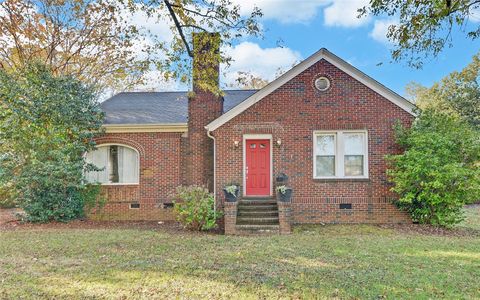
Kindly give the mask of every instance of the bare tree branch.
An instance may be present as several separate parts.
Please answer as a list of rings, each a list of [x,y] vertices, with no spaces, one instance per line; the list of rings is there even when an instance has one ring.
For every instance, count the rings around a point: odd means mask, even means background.
[[[171,16],[180,35],[182,39],[185,46],[187,52],[190,57],[193,57],[193,54],[187,41],[183,32],[182,27],[178,20],[176,15],[171,5],[168,0],[164,0],[164,2]]]

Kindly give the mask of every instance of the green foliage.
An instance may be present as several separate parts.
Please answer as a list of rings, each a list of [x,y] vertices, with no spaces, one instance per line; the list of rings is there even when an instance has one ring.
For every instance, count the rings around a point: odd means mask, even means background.
[[[399,143],[406,151],[402,154],[388,157],[393,168],[387,172],[395,185],[392,190],[399,194],[400,198],[397,203],[400,208],[409,212],[415,221],[443,226],[450,226],[459,222],[463,219],[462,209],[464,205],[480,199],[480,134],[465,122],[457,117],[444,113],[425,110],[419,116],[410,129],[407,129],[397,126],[397,138]]]
[[[480,130],[480,54],[476,54],[473,58],[471,63],[459,72],[453,72],[444,78],[439,82],[435,83],[431,88],[426,88],[418,86],[414,89],[415,101],[420,108],[446,112],[446,113],[460,116],[476,128]]]
[[[282,194],[286,194],[288,187],[285,185],[281,185],[276,188],[277,192],[280,192]]]
[[[229,185],[225,186],[225,188],[224,188],[227,193],[229,193],[234,196],[237,196],[237,192],[239,188],[238,185],[234,184]]]
[[[361,16],[365,17],[371,14],[375,16],[386,16],[390,18],[395,17],[398,21],[389,26],[387,37],[394,45],[392,52],[392,56],[394,60],[406,60],[412,67],[421,67],[423,64],[423,59],[431,55],[436,56],[446,47],[452,44],[453,37],[452,32],[460,32],[472,39],[477,39],[480,35],[480,26],[470,21],[480,8],[480,1],[476,0],[430,0],[426,1],[400,0],[370,0],[368,5],[359,10]]]
[[[123,90],[141,85],[148,84],[148,71],[158,70],[165,80],[178,80],[185,82],[198,75],[203,77],[201,87],[218,94],[222,93],[210,78],[212,74],[204,69],[198,69],[192,73],[191,60],[192,55],[201,55],[207,66],[212,61],[228,64],[232,59],[222,50],[217,55],[203,54],[192,47],[191,38],[193,32],[217,32],[221,35],[222,43],[226,46],[246,36],[257,36],[262,31],[258,19],[263,15],[256,6],[249,15],[243,11],[237,1],[229,0],[151,0],[147,1],[139,0],[2,0],[0,7],[0,68],[13,69],[29,64],[32,57],[36,58],[49,65],[56,74],[72,75],[86,82],[94,84],[104,90]],[[161,23],[162,30],[150,30],[146,23]],[[170,38],[165,39],[167,31]],[[142,22],[135,21],[141,17]]]
[[[15,207],[17,203],[16,203],[14,195],[13,196],[11,188],[5,187],[0,186],[0,208],[11,208]]]
[[[0,69],[0,188],[8,189],[11,194],[15,195],[16,201],[26,212],[28,220],[38,222],[45,222],[53,220],[66,221],[83,216],[85,203],[91,203],[96,196],[96,189],[85,185],[84,170],[95,168],[86,164],[83,154],[95,146],[93,138],[100,130],[103,119],[103,114],[91,89],[72,77],[55,77],[49,69],[39,64],[34,64],[10,74]]]
[[[180,201],[174,203],[174,211],[177,221],[181,222],[185,227],[194,230],[199,231],[203,230],[204,231],[212,229],[217,226],[216,221],[223,215],[219,212],[215,212],[214,196],[210,194],[206,188],[199,186],[188,186],[186,187],[182,186],[177,188],[177,197]]]

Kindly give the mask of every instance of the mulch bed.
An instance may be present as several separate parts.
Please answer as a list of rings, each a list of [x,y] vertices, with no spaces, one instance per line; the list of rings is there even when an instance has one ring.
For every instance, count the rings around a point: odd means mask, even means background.
[[[0,226],[2,226],[2,225],[10,222],[15,221],[18,219],[16,215],[22,212],[22,210],[17,208],[11,208],[7,209],[0,209]]]
[[[10,218],[6,218],[0,219],[0,231],[25,230],[38,230],[61,229],[127,229],[160,231],[177,234],[197,235],[212,234],[218,234],[222,231],[217,230],[206,232],[196,232],[185,229],[182,225],[177,222],[171,221],[167,222],[149,221],[97,221],[85,219],[71,221],[67,223],[58,222],[42,223],[33,223],[23,222]]]
[[[67,223],[53,222],[41,224],[35,223],[25,223],[15,219],[14,214],[21,211],[17,209],[0,209],[0,230],[34,230],[57,229],[127,229],[150,230],[155,230],[178,234],[192,234],[196,235],[211,234],[221,234],[222,230],[218,230],[207,232],[195,232],[184,229],[179,223],[175,222],[139,221],[95,221],[86,219],[82,220],[75,220]],[[384,224],[378,225],[380,228],[391,229],[402,233],[411,234],[431,235],[442,236],[475,237],[480,237],[480,230],[476,230],[471,228],[458,228],[448,229],[429,225],[411,224]]]
[[[158,229],[160,228],[179,229],[183,230],[179,224],[174,222],[164,222],[142,221],[104,221],[82,220],[76,220],[65,223],[60,222],[40,223],[34,223],[22,222],[17,220],[5,223],[0,226],[1,229],[73,229],[148,229]]]

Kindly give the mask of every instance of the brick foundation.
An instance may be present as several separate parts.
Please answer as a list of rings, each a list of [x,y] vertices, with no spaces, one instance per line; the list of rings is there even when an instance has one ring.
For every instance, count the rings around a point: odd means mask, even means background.
[[[410,223],[411,219],[406,212],[401,211],[392,203],[393,199],[383,198],[374,199],[368,198],[295,198],[292,199],[292,209],[293,213],[292,218],[294,224],[317,223],[348,223],[352,224],[357,223]],[[351,209],[341,209],[339,204],[351,204]]]

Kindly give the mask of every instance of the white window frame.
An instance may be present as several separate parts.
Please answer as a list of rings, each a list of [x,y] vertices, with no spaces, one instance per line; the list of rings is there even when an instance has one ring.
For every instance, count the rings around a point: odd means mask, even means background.
[[[368,130],[328,130],[326,131],[313,131],[313,178],[316,179],[369,179],[368,152]],[[364,134],[364,148],[363,175],[359,176],[345,176],[344,157],[345,157],[344,148],[344,140],[343,136],[345,133],[350,134],[355,133],[359,133]],[[324,135],[334,135],[334,141],[335,157],[334,161],[335,165],[335,176],[317,176],[316,171],[316,153],[317,137]]]
[[[97,145],[95,150],[102,147],[118,146],[128,148],[134,150],[137,154],[137,166],[138,182],[128,183],[100,183],[100,185],[105,186],[112,186],[131,185],[139,185],[140,183],[140,154],[138,150],[130,146],[124,144],[114,143],[107,143],[103,144]],[[83,154],[86,156],[87,154],[88,153]]]

